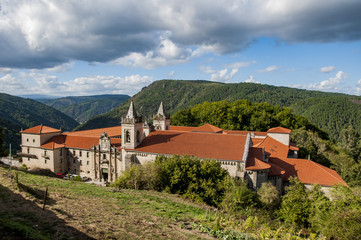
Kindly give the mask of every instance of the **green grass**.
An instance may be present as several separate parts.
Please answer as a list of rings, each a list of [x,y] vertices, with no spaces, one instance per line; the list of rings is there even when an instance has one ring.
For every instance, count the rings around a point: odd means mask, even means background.
[[[9,179],[9,169],[0,164],[0,239],[143,239],[264,239],[302,239],[290,230],[281,226],[274,228],[260,222],[252,221],[253,225],[249,225],[250,219],[244,218],[237,218],[205,205],[192,202],[176,195],[151,191],[116,189],[98,186],[85,183],[31,174],[31,173],[18,171],[19,189],[14,179]],[[45,210],[42,210],[43,200],[41,196],[47,187],[49,193]]]
[[[19,183],[23,186],[19,189],[15,181],[10,179],[8,170],[0,166],[0,204],[1,228],[0,239],[72,239],[82,239],[86,238],[105,239],[199,239],[207,238],[207,234],[195,230],[185,230],[179,227],[185,222],[190,223],[203,221],[206,212],[207,206],[194,203],[174,195],[149,191],[124,190],[116,191],[111,188],[102,187],[84,183],[31,174],[27,172],[18,172]],[[43,199],[33,192],[44,192],[47,187],[49,195],[45,211],[42,210]]]

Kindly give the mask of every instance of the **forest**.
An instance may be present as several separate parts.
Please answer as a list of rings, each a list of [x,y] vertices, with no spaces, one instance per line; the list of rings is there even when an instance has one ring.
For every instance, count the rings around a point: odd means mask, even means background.
[[[308,155],[314,161],[331,168],[337,171],[340,176],[351,186],[361,185],[361,144],[360,137],[357,131],[350,125],[342,129],[337,140],[331,140],[326,132],[317,127],[311,123],[304,117],[294,114],[290,108],[277,106],[273,106],[267,103],[252,103],[247,100],[239,100],[232,102],[226,100],[217,102],[205,102],[184,110],[180,110],[171,117],[171,125],[188,126],[200,126],[206,123],[209,123],[226,130],[266,131],[271,128],[279,126],[291,129],[291,141],[295,143],[300,149],[300,158],[308,158]]]

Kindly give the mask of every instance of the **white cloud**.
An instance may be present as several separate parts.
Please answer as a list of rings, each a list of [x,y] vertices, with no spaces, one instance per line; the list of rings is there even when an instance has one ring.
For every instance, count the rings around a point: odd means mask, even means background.
[[[293,43],[308,42],[321,42],[352,41],[361,39],[361,23],[360,18],[361,2],[356,0],[340,1],[318,0],[320,1],[305,0],[297,4],[287,0],[265,0],[239,1],[229,0],[217,1],[195,0],[187,3],[182,0],[166,1],[148,1],[144,0],[134,1],[130,0],[114,1],[95,0],[90,4],[85,1],[29,0],[9,0],[1,2],[0,17],[0,66],[15,68],[51,68],[60,64],[76,60],[91,62],[106,62],[118,59],[119,64],[126,64],[148,68],[183,63],[194,57],[209,53],[223,54],[237,52],[246,48],[258,37],[270,37]]]
[[[50,72],[56,72],[60,73],[61,72],[65,72],[73,68],[74,67],[74,63],[72,62],[68,62],[70,63],[66,63],[55,66],[51,68],[47,68],[46,70]]]
[[[230,80],[238,71],[238,69],[237,68],[233,68],[229,73],[229,69],[226,68],[215,72],[211,74],[211,81],[222,82],[226,82]]]
[[[260,83],[258,80],[257,82],[251,74],[249,77],[249,78],[244,81],[244,82],[249,83]]]
[[[250,66],[250,65],[255,64],[258,62],[256,61],[250,61],[246,62],[238,62],[232,63],[227,65],[228,68],[237,68],[237,69]]]
[[[321,83],[316,83],[310,84],[307,88],[313,89],[324,90],[338,90],[338,86],[341,82],[341,81],[345,79],[346,77],[345,73],[342,71],[338,71],[335,77],[330,77],[329,79],[319,82]]]
[[[361,92],[361,79],[357,82],[356,89],[356,94],[359,94],[360,96]]]
[[[0,68],[0,73],[9,74],[13,72],[13,69],[11,68]]]
[[[138,67],[149,69],[153,69],[159,67],[179,64],[187,62],[192,58],[193,54],[192,49],[184,49],[180,48],[168,39],[164,39],[160,44],[157,49],[153,51],[149,51],[144,54],[140,53],[133,52],[128,55],[124,57],[119,58],[111,62],[114,64],[117,64],[125,66]]]
[[[238,72],[239,68],[247,67],[251,65],[251,64],[255,64],[258,62],[254,61],[250,61],[248,62],[238,62],[226,64],[224,69],[218,70],[211,69],[213,68],[209,66],[203,66],[205,65],[200,66],[200,70],[204,73],[209,74],[211,74],[210,81],[226,82],[233,78],[236,73]]]
[[[143,87],[148,85],[154,81],[153,77],[148,76],[132,75],[123,77],[113,76],[92,76],[76,78],[66,82],[61,81],[55,76],[37,72],[20,72],[15,76],[8,74],[0,78],[0,84],[6,88],[3,89],[12,94],[16,95],[25,94],[43,94],[59,96],[102,94],[106,93],[111,94],[134,94],[140,91]]]
[[[320,68],[320,72],[324,73],[328,73],[333,71],[334,69],[335,71],[335,67],[333,66],[328,66]]]
[[[168,77],[173,77],[175,73],[175,71],[173,70],[168,73]]]
[[[0,84],[2,89],[0,91],[3,92],[15,92],[24,88],[24,86],[21,81],[10,74],[6,74],[6,75],[0,78]]]
[[[258,70],[258,72],[262,73],[267,72],[271,72],[276,70],[280,68],[279,66],[271,65],[273,66],[268,66],[268,67],[264,69]]]

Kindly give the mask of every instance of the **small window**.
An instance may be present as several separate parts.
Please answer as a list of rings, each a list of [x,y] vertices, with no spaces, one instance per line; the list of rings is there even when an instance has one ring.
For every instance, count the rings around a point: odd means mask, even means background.
[[[80,160],[80,165],[82,165],[82,160]]]
[[[87,171],[88,174],[90,174],[90,171]]]
[[[126,141],[128,143],[132,142],[131,141],[130,137],[131,138],[130,136],[130,132],[129,131],[125,131]]]
[[[67,149],[67,156],[69,156],[69,151]]]
[[[74,169],[74,172],[77,172],[77,169]]]
[[[30,157],[28,157],[28,161],[30,161]]]
[[[87,165],[89,165],[89,161],[87,161]]]
[[[76,155],[76,151],[74,149],[73,151],[73,155],[75,156]]]
[[[35,143],[35,139],[33,139],[33,143]]]
[[[28,147],[27,149],[27,153],[29,154],[30,153],[30,149]]]
[[[47,161],[45,158],[45,163],[46,165]]]
[[[89,152],[87,152],[87,158],[89,158]]]
[[[27,137],[27,142],[29,142],[29,139]]]
[[[60,149],[59,156],[62,156],[62,149]]]
[[[103,154],[103,159],[106,159],[106,154]]]
[[[47,151],[44,151],[44,156],[47,156]]]
[[[81,158],[82,154],[82,151],[79,150],[79,155]]]

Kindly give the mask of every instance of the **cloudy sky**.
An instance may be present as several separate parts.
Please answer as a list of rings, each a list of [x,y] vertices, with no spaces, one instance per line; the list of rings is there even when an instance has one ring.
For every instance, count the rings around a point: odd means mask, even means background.
[[[157,0],[118,0],[89,1],[81,0],[66,1],[46,0],[0,0],[0,92],[16,95],[33,94],[43,94],[59,96],[104,94],[117,93],[133,95],[151,82],[162,79],[206,80],[229,83],[250,82],[361,95],[361,0],[304,0],[300,1],[280,0],[219,0],[215,1],[197,0],[188,1],[180,0],[161,1]]]

